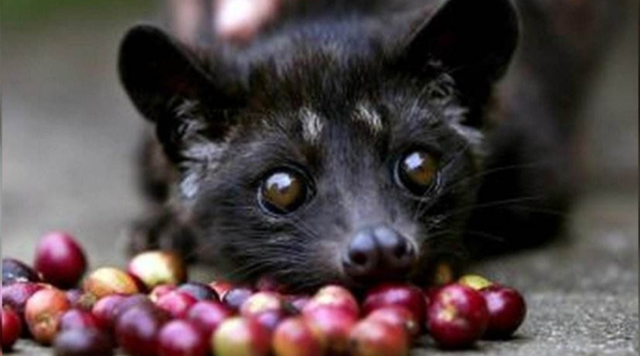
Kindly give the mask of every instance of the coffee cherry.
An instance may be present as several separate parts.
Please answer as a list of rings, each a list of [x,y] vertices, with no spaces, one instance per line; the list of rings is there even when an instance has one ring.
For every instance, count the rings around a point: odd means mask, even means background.
[[[268,310],[257,314],[251,317],[253,319],[264,327],[271,332],[273,332],[281,322],[285,320],[289,316],[284,309],[280,309],[276,310]]]
[[[141,307],[153,309],[156,309],[156,305],[145,295],[141,294],[136,294],[127,296],[120,302],[115,305],[113,309],[115,321],[128,310],[134,307]]]
[[[349,341],[350,354],[353,356],[399,356],[408,355],[410,348],[409,339],[403,327],[399,325],[395,325],[379,320],[367,318],[355,325],[350,334]]]
[[[131,278],[135,284],[138,291],[138,293],[142,293],[145,294],[149,293],[150,290],[144,282],[139,278],[135,275],[128,272],[127,273]]]
[[[270,332],[254,320],[250,318],[235,317],[226,320],[220,325],[211,338],[211,349],[216,356],[265,356],[269,355],[270,349]]]
[[[105,297],[97,301],[92,308],[92,313],[97,321],[100,329],[105,330],[112,330],[115,324],[116,318],[116,313],[117,307],[126,297],[122,295],[114,294]]]
[[[428,327],[429,333],[440,347],[448,349],[456,349],[468,347],[482,336],[486,328],[489,318],[487,307],[484,299],[478,291],[464,285],[452,284],[441,289],[434,295],[428,310]]]
[[[388,306],[373,311],[368,315],[366,319],[377,320],[388,323],[395,326],[399,326],[405,329],[409,337],[414,338],[420,335],[420,326],[417,318],[409,311],[406,308],[397,306]]]
[[[203,335],[196,327],[187,321],[181,320],[173,320],[164,325],[160,331],[158,338],[159,352],[160,356],[205,356],[209,350],[208,346],[208,338]]]
[[[331,285],[320,289],[309,301],[304,307],[302,311],[303,313],[307,313],[317,308],[328,307],[340,308],[351,314],[356,319],[360,313],[360,309],[357,301],[351,293],[343,287]]]
[[[327,295],[333,296],[336,297],[343,297],[349,299],[353,298],[354,302],[356,300],[355,299],[350,291],[344,287],[337,285],[329,285],[321,288],[316,292],[316,296]]]
[[[149,294],[149,299],[155,303],[162,296],[169,293],[170,292],[177,290],[177,286],[170,284],[165,284],[154,287]]]
[[[526,314],[525,301],[517,291],[494,283],[478,275],[464,275],[456,284],[440,285],[422,291],[414,285],[387,282],[370,290],[361,306],[350,291],[339,285],[325,285],[313,296],[279,294],[284,288],[269,277],[259,279],[256,289],[234,286],[218,280],[208,285],[195,282],[184,283],[187,277],[186,264],[171,252],[156,251],[143,253],[130,260],[127,272],[107,266],[94,271],[83,281],[82,289],[60,290],[42,280],[64,288],[74,287],[86,268],[86,258],[79,245],[66,233],[51,233],[41,241],[36,252],[36,270],[15,259],[3,259],[3,285],[2,340],[3,350],[7,350],[14,344],[21,327],[20,318],[25,318],[22,329],[31,331],[37,342],[47,345],[54,340],[54,354],[60,356],[113,355],[116,340],[124,353],[137,356],[158,355],[162,356],[203,355],[214,353],[218,356],[267,355],[281,356],[306,355],[408,355],[412,341],[426,324],[432,338],[442,348],[463,348],[472,345],[478,338],[501,339],[510,337],[523,321]],[[441,264],[436,269],[436,283],[447,283],[456,275],[449,265]],[[361,314],[367,317],[358,322]]]
[[[86,310],[90,310],[97,299],[91,295],[91,298],[86,298],[87,294],[83,290],[77,289],[72,289],[65,291],[68,300],[72,308],[74,308]]]
[[[137,255],[129,262],[127,271],[138,278],[150,289],[163,284],[172,284],[177,285],[185,282],[187,278],[187,268],[185,263],[180,256],[174,253],[166,251],[149,251]]]
[[[71,307],[65,293],[57,289],[42,289],[31,296],[27,301],[25,308],[25,319],[28,327],[35,340],[40,343],[46,345],[50,344],[53,340],[58,329],[60,317]]]
[[[427,310],[431,302],[434,298],[434,297],[439,291],[442,287],[443,286],[435,286],[433,287],[429,287],[425,289],[423,293],[425,297],[425,303]]]
[[[34,266],[37,271],[42,274],[44,280],[53,285],[64,289],[76,286],[85,272],[87,265],[86,257],[82,249],[72,236],[64,232],[53,232],[44,236],[37,245]]]
[[[188,310],[195,304],[197,303],[197,299],[190,295],[185,293],[180,292],[176,290],[168,293],[162,296],[158,299],[156,303],[157,307],[164,310],[170,314],[174,318],[179,318],[177,319],[185,318]]]
[[[157,355],[158,345],[158,336],[159,332],[163,326],[169,319],[169,315],[165,312],[161,310],[147,306],[138,305],[130,308],[118,317],[115,326],[115,333],[117,342],[126,353],[138,356],[153,356]]]
[[[322,347],[312,330],[302,317],[294,317],[286,320],[279,324],[275,330],[273,336],[273,349],[276,356],[322,356]]]
[[[72,309],[65,312],[60,318],[59,323],[58,330],[61,331],[72,329],[83,329],[92,328],[99,329],[99,324],[97,318],[90,312],[80,310],[76,309]]]
[[[229,283],[222,281],[214,281],[209,284],[209,288],[210,286],[218,295],[221,301],[223,299],[225,295],[229,290],[233,289],[233,285]]]
[[[1,292],[2,298],[2,305],[7,306],[17,313],[23,325],[27,325],[24,316],[25,307],[28,299],[37,292],[45,288],[43,285],[29,282],[17,282],[3,287]],[[28,335],[28,327],[23,327],[23,335]]]
[[[83,283],[83,288],[85,291],[94,295],[98,298],[101,298],[111,294],[118,294],[129,295],[138,293],[139,291],[135,282],[131,276],[125,272],[119,269],[110,267],[104,267],[96,270],[86,277]]]
[[[389,306],[398,306],[403,307],[412,312],[421,325],[423,325],[425,316],[426,303],[424,295],[420,289],[412,285],[387,283],[377,286],[368,293],[363,304],[363,311],[366,316],[376,309]]]
[[[11,350],[13,346],[19,337],[21,333],[22,323],[17,313],[9,308],[2,308],[1,318],[2,330],[1,338],[2,350]]]
[[[470,274],[469,275],[465,275],[461,277],[458,281],[459,284],[465,285],[471,288],[476,290],[480,290],[492,285],[493,283],[482,276]]]
[[[76,302],[72,302],[72,308],[88,311],[90,312],[95,304],[99,299],[94,295],[89,293],[84,293]],[[67,294],[68,298],[69,300],[69,294],[68,296]]]
[[[189,282],[179,286],[177,291],[191,295],[199,301],[208,300],[220,301],[217,292],[209,286],[205,284],[196,282]]]
[[[29,282],[36,283],[41,282],[41,278],[34,269],[22,262],[16,259],[8,258],[2,258],[2,284],[3,286],[11,284],[18,282]]]
[[[223,321],[233,316],[233,312],[221,303],[212,301],[200,301],[193,305],[187,312],[186,319],[199,329],[204,335],[212,335]]]
[[[238,311],[242,304],[253,294],[253,290],[243,287],[231,288],[227,293],[225,293],[223,299],[222,297],[222,302],[233,311]]]
[[[249,317],[254,316],[269,311],[277,311],[283,309],[283,305],[282,298],[277,294],[273,292],[257,292],[246,299],[242,304],[239,311],[242,316]]]
[[[94,328],[86,328],[82,329],[70,329],[60,332],[56,337],[53,344],[54,356],[113,356],[114,352],[110,339],[107,335]]]
[[[326,354],[343,354],[348,351],[349,335],[352,328],[356,324],[356,319],[353,314],[344,309],[327,306],[328,307],[317,308],[304,313],[305,322],[309,325],[316,337],[320,341],[322,348]]]
[[[511,336],[523,322],[526,315],[526,304],[522,295],[515,290],[507,287],[497,285],[494,285],[481,289],[480,292],[485,299],[489,315],[489,322],[484,337],[490,339],[505,339]]]

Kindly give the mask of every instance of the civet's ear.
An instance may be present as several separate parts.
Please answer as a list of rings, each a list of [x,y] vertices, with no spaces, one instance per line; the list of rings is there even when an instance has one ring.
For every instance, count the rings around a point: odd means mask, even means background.
[[[119,72],[121,81],[133,103],[143,116],[157,125],[157,135],[169,157],[176,161],[187,159],[205,159],[205,157],[193,157],[195,153],[208,151],[196,145],[206,145],[224,138],[231,124],[227,111],[232,110],[238,101],[227,85],[214,75],[203,70],[196,57],[188,48],[158,28],[146,25],[140,25],[131,29],[126,35],[121,45],[119,56]]]
[[[119,72],[121,81],[137,109],[148,119],[152,121],[157,121],[171,105],[173,100],[177,99],[195,100],[204,94],[210,84],[208,78],[196,63],[193,57],[185,47],[160,29],[146,25],[141,25],[133,28],[127,33],[121,45],[119,56]]]
[[[463,94],[473,95],[472,91],[487,89],[481,87],[494,82],[504,74],[516,48],[519,36],[519,24],[516,11],[510,0],[448,0],[417,28],[408,39],[402,50],[400,65],[414,71],[421,71],[433,60],[441,62],[447,72],[451,74],[456,81]],[[471,93],[463,92],[470,89]]]

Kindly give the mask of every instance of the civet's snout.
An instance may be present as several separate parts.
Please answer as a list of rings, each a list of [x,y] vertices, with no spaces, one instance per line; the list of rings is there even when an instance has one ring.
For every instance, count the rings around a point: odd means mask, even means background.
[[[345,249],[342,258],[342,264],[345,274],[356,283],[366,283],[379,282],[383,280],[404,279],[416,262],[418,254],[412,243],[404,236],[386,225],[382,225],[374,227],[369,227],[359,230],[352,238]]]

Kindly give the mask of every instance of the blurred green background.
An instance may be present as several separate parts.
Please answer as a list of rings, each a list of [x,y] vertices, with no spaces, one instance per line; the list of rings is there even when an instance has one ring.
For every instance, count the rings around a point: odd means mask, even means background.
[[[19,23],[31,25],[36,21],[56,20],[57,17],[67,15],[71,12],[97,10],[106,11],[105,16],[111,11],[126,10],[143,10],[156,7],[159,1],[147,0],[39,0],[4,0],[1,2],[2,10],[2,16],[3,26],[10,26]]]
[[[119,41],[130,26],[141,21],[161,23],[162,1],[134,0],[3,0],[0,7],[2,104],[3,127],[3,247],[3,253],[30,261],[36,240],[45,232],[54,229],[69,230],[86,244],[93,265],[124,262],[122,251],[123,232],[129,222],[142,210],[135,187],[133,155],[144,124],[128,101],[117,80],[116,60]]]

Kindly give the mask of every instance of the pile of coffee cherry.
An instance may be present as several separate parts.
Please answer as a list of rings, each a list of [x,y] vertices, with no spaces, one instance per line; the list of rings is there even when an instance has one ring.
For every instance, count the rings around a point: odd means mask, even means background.
[[[88,355],[96,356],[111,355],[118,349],[128,355],[145,356],[215,355],[219,356],[268,355],[282,356],[341,355],[385,356],[408,355],[411,346],[433,344],[442,349],[470,348],[478,339],[508,339],[523,322],[526,312],[525,300],[516,290],[491,282],[477,275],[467,275],[457,281],[426,289],[403,283],[385,283],[371,289],[359,301],[350,291],[339,285],[326,285],[312,295],[291,295],[280,292],[275,284],[266,278],[253,287],[235,286],[219,281],[208,284],[187,281],[187,267],[176,255],[161,251],[146,252],[133,257],[126,270],[105,266],[92,271],[82,281],[87,265],[86,255],[73,237],[63,231],[45,235],[38,245],[33,267],[10,257],[2,260],[2,350],[10,350],[19,337],[30,338],[43,345],[50,345],[55,355],[73,356]]]

